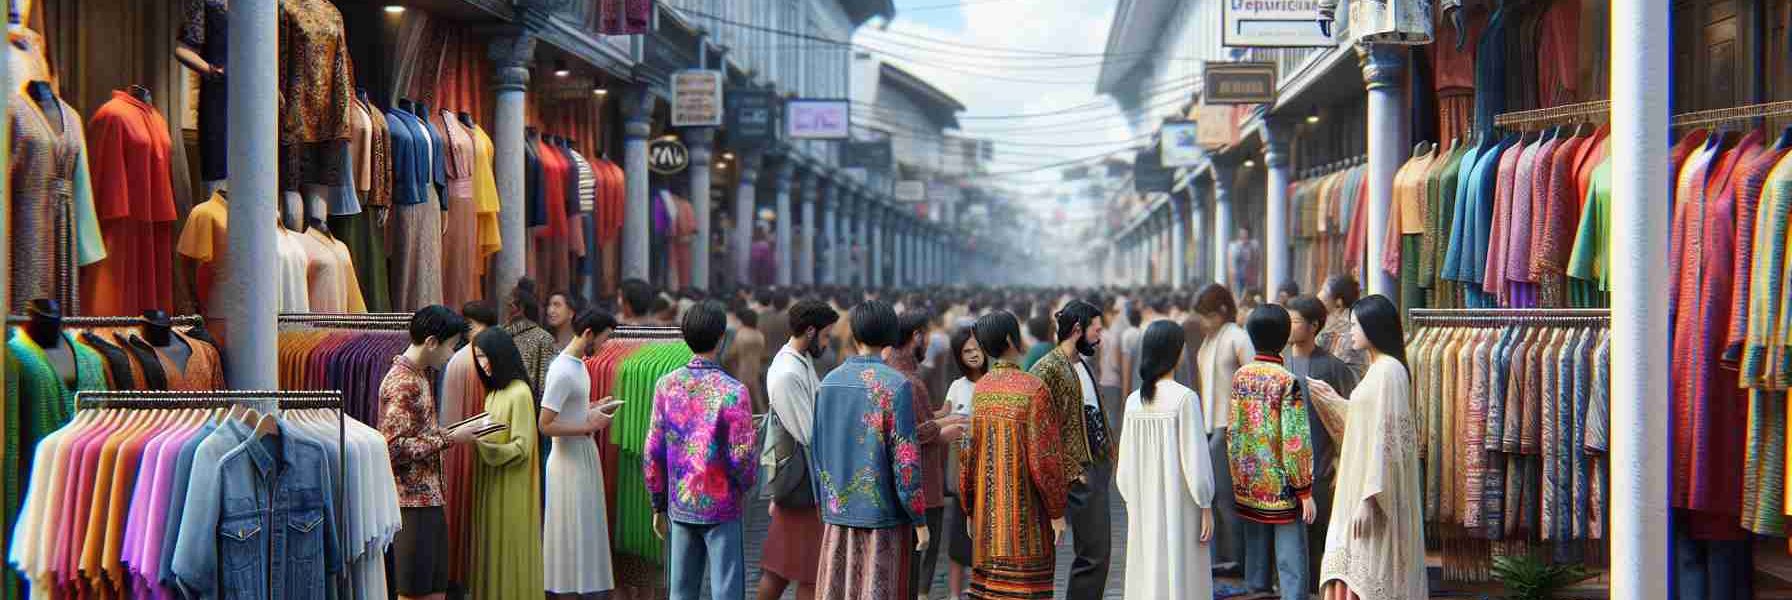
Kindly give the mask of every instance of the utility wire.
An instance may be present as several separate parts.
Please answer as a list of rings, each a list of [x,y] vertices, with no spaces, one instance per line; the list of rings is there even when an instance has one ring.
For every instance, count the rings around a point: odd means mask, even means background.
[[[1016,59],[1031,57],[1035,59],[1042,57],[1053,58],[1100,58],[1159,54],[1151,50],[1126,53],[1073,53],[978,45],[965,43],[898,31],[884,30],[878,34],[925,41],[958,49],[976,49],[1019,54]],[[850,47],[855,46],[851,41],[743,22],[688,8],[679,8],[679,12],[746,29],[770,33],[818,42]],[[1196,57],[1170,57],[1158,57],[1163,60],[1206,60]]]

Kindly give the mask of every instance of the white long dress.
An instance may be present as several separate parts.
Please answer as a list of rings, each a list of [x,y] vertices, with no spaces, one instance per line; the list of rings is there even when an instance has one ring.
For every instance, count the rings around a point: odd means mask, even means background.
[[[608,591],[614,588],[601,466],[595,441],[589,436],[553,437],[546,465],[543,552],[546,592],[566,594]],[[558,411],[557,420],[578,424],[586,422],[589,411],[590,381],[582,361],[565,354],[558,354],[550,364],[542,401],[543,408]]]
[[[1211,507],[1214,490],[1211,464],[1200,399],[1194,391],[1168,378],[1156,384],[1152,402],[1145,403],[1137,390],[1128,397],[1125,405],[1116,478],[1118,489],[1127,506],[1128,542],[1124,598],[1141,600],[1174,598],[1208,600],[1213,598],[1209,548],[1200,542],[1201,509]]]
[[[1336,488],[1320,574],[1321,583],[1340,581],[1363,600],[1422,600],[1428,597],[1425,564],[1416,424],[1410,402],[1410,382],[1406,368],[1396,359],[1385,355],[1374,360],[1346,403],[1315,402],[1330,429],[1343,423]],[[1381,525],[1367,536],[1355,536],[1351,529],[1364,500],[1374,496],[1382,512]]]

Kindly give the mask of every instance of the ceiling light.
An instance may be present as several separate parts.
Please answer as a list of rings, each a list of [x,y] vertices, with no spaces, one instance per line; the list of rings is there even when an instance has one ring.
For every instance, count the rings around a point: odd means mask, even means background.
[[[1246,168],[1252,168],[1256,165],[1255,161],[1251,159],[1244,160],[1243,166]]]
[[[1306,117],[1306,122],[1309,124],[1316,124],[1320,122],[1320,117],[1317,113],[1313,113]]]
[[[593,94],[597,96],[602,97],[607,95],[607,90],[602,88],[593,88]]]
[[[557,77],[568,77],[571,73],[564,60],[556,60],[554,74]]]
[[[401,14],[406,11],[406,7],[399,5],[384,5],[384,11],[389,14]]]
[[[731,152],[726,152],[721,156],[725,160],[733,160],[735,155]]]

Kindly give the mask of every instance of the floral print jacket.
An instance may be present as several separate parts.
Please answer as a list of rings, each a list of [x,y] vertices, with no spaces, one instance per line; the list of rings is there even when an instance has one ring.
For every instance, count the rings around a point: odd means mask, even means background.
[[[1227,448],[1238,514],[1243,519],[1266,524],[1292,524],[1300,515],[1300,500],[1310,497],[1313,474],[1312,446],[1303,383],[1284,367],[1281,356],[1258,354],[1253,362],[1237,369],[1232,382],[1232,409]]]
[[[693,524],[720,524],[738,519],[755,483],[757,445],[749,394],[745,386],[722,370],[718,363],[696,356],[687,365],[662,377],[656,384],[643,461],[645,482],[655,513],[666,513],[677,522]]]
[[[874,356],[851,356],[822,381],[818,395],[811,452],[811,470],[823,522],[835,525],[871,529],[924,524],[927,505],[923,488],[922,453],[917,436],[915,391],[903,374]]]

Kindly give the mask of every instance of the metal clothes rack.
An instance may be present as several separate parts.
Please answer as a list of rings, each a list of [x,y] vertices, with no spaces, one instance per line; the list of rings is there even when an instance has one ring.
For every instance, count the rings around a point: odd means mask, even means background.
[[[1506,129],[1525,129],[1534,127],[1538,128],[1569,123],[1592,122],[1605,119],[1610,113],[1610,100],[1598,100],[1537,109],[1503,113],[1495,116],[1494,126]]]
[[[1711,110],[1697,111],[1679,114],[1672,118],[1671,124],[1674,128],[1714,125],[1747,124],[1753,120],[1792,115],[1792,101],[1779,101]]]
[[[120,316],[114,317],[92,316],[64,316],[59,319],[65,327],[87,328],[92,327],[117,327],[144,326],[150,323],[143,317]],[[192,327],[204,324],[204,318],[199,315],[181,315],[170,317],[172,326],[183,327]],[[22,324],[31,322],[31,317],[19,315],[8,315],[7,320],[8,324]]]
[[[281,313],[277,317],[277,325],[292,325],[339,329],[388,330],[403,330],[408,329],[411,313]]]
[[[1365,164],[1367,159],[1366,154],[1334,161],[1302,170],[1300,176],[1296,179],[1309,179],[1327,175]]]
[[[624,340],[683,340],[680,328],[667,326],[617,326],[612,333],[611,339]]]
[[[224,408],[257,401],[256,410],[266,413],[267,402],[282,410],[335,409],[337,418],[338,454],[336,480],[342,483],[335,492],[338,517],[346,512],[351,495],[348,491],[346,445],[346,421],[342,391],[225,390],[209,391],[114,390],[110,391],[81,391],[76,393],[74,401],[76,411],[114,409],[137,410],[212,408]],[[337,585],[340,591],[349,593],[352,580],[347,568],[337,573]],[[339,547],[345,549],[349,546],[346,528],[336,527]]]
[[[1604,324],[1610,321],[1610,310],[1603,308],[1586,309],[1411,309],[1410,316],[1414,325],[1448,326],[1453,325],[1516,325],[1520,324],[1565,325]]]

